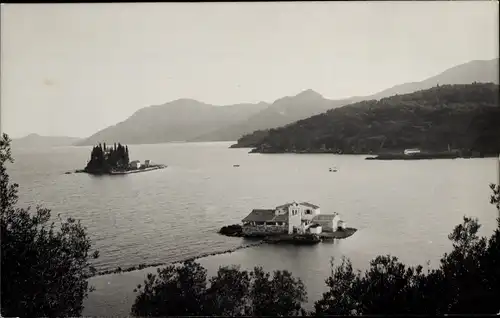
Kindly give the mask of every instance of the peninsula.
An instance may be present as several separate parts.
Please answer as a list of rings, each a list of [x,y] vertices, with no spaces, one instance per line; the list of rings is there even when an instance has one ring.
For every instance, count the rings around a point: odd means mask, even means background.
[[[253,148],[250,152],[267,154],[288,153],[321,153],[363,155],[382,155],[377,160],[460,158],[495,156],[500,150],[500,109],[498,105],[499,85],[492,83],[473,83],[465,85],[438,85],[433,88],[403,95],[396,95],[378,100],[368,100],[333,109],[322,114],[311,117],[280,128],[259,131],[243,136],[233,148]],[[401,153],[406,149],[423,149],[421,154],[406,157]]]
[[[93,147],[89,161],[84,169],[75,171],[78,173],[86,173],[96,175],[119,175],[142,172],[166,168],[166,166],[161,164],[151,164],[149,160],[145,160],[143,165],[139,160],[130,161],[128,146],[124,146],[120,143],[115,143],[110,148],[104,143]]]

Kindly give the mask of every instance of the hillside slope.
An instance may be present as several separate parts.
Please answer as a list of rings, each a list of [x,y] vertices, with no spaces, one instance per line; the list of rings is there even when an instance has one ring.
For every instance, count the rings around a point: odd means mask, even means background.
[[[286,97],[275,102],[267,108],[247,119],[237,124],[221,128],[209,134],[196,138],[197,141],[224,140],[236,140],[255,131],[277,128],[314,115],[319,114],[327,110],[347,105],[351,103],[366,100],[378,99],[398,94],[405,94],[431,88],[437,85],[452,84],[470,84],[474,82],[490,83],[488,82],[499,83],[498,75],[499,59],[473,61],[450,68],[439,74],[419,82],[407,83],[399,85],[369,96],[358,96],[341,100],[327,100],[317,93],[311,90],[306,91],[294,97]],[[263,134],[259,132],[256,134]]]
[[[224,126],[241,121],[267,107],[267,103],[251,104],[242,104],[226,106],[214,106],[190,99],[181,99],[161,105],[147,107],[139,110],[126,120],[113,126],[103,129],[76,145],[93,145],[100,142],[112,143],[117,142],[132,144],[160,143],[174,141],[186,141]]]
[[[255,147],[254,152],[270,153],[291,152],[327,152],[357,154],[375,153],[387,151],[397,151],[415,147],[435,151],[441,151],[450,148],[479,152],[483,154],[494,154],[500,152],[500,108],[498,103],[499,85],[491,83],[486,84],[477,83],[466,85],[445,85],[409,94],[394,96],[378,100],[369,100],[334,109],[327,112],[277,129],[253,134],[239,140],[240,146]]]
[[[335,101],[326,99],[318,93],[310,89],[293,96],[288,96],[277,100],[268,107],[244,120],[235,124],[221,128],[204,135],[199,136],[191,141],[232,141],[236,140],[245,134],[256,130],[282,126],[326,111],[333,108],[344,105],[350,101],[348,100]]]
[[[408,83],[396,86],[371,96],[361,96],[340,100],[329,100],[312,90],[305,91],[295,96],[285,97],[277,100],[273,103],[243,104],[228,106],[218,106],[210,105],[190,99],[181,99],[158,106],[147,107],[138,111],[125,121],[106,128],[78,143],[77,145],[91,145],[101,142],[111,142],[118,141],[131,144],[146,143],[159,143],[173,141],[232,141],[258,130],[264,130],[280,127],[351,103],[364,100],[377,99],[397,94],[403,94],[433,87],[437,84],[469,84],[473,82],[491,82],[498,83],[498,59],[484,61],[474,61],[460,65],[447,70],[438,75],[417,83]]]
[[[401,84],[362,99],[378,99],[391,96],[398,94],[406,94],[418,91],[432,88],[438,85],[453,84],[470,84],[474,82],[487,83],[499,83],[499,59],[485,60],[481,60],[471,61],[451,68],[437,75],[419,82]]]
[[[12,144],[14,148],[47,148],[63,146],[70,146],[82,139],[76,137],[56,136],[43,136],[33,133],[21,138],[16,138],[12,140]]]

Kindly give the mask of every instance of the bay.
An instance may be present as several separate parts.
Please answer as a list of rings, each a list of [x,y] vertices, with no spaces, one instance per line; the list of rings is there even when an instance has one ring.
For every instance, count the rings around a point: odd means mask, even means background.
[[[206,253],[215,253],[244,245],[244,239],[223,237],[216,232],[223,225],[237,223],[254,208],[271,208],[286,202],[307,201],[321,206],[321,213],[338,212],[348,225],[359,229],[355,235],[345,240],[313,246],[281,246],[265,245],[239,250],[233,253],[206,257],[199,260],[213,275],[220,265],[239,264],[244,268],[263,266],[265,270],[288,269],[305,282],[309,295],[309,309],[325,289],[324,280],[330,272],[330,258],[349,257],[356,268],[365,269],[372,258],[382,254],[391,254],[410,264],[425,264],[428,259],[436,267],[442,254],[452,248],[447,236],[464,215],[480,218],[482,235],[490,235],[495,226],[496,210],[489,203],[489,183],[496,182],[497,162],[496,158],[410,161],[365,161],[365,156],[284,154],[276,155],[248,154],[248,149],[228,149],[229,143],[172,143],[149,145],[129,145],[131,159],[147,160],[168,165],[166,169],[130,175],[97,177],[84,174],[63,174],[67,171],[83,168],[90,153],[90,147],[64,147],[38,150],[12,149],[16,162],[7,168],[12,179],[20,184],[20,206],[39,205],[52,209],[53,216],[76,217],[87,227],[93,242],[101,256],[95,263],[100,271],[146,263],[175,262]],[[128,315],[134,298],[133,289],[153,267],[139,271],[91,278],[91,284],[97,288],[85,302],[84,315]],[[332,166],[339,168],[337,173],[327,171]]]

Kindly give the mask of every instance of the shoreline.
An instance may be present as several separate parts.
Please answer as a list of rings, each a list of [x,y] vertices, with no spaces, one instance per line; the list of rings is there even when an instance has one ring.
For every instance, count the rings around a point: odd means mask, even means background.
[[[164,169],[168,167],[167,165],[155,165],[157,166],[152,166],[142,169],[138,169],[122,171],[100,172],[90,172],[86,171],[83,169],[78,169],[74,171],[70,171],[64,173],[66,174],[81,173],[85,173],[91,175],[124,175],[138,173],[151,171]]]
[[[457,154],[449,153],[424,153],[420,154],[407,155],[401,154],[388,154],[378,155],[371,157],[364,158],[367,160],[384,160],[388,161],[395,160],[427,160],[458,159],[474,159],[489,158],[493,158],[497,156],[493,155],[473,156],[461,156]]]
[[[255,239],[259,238],[263,240],[267,243],[286,242],[292,242],[297,241],[293,238],[306,237],[310,235],[319,237],[319,242],[325,240],[340,239],[344,239],[349,237],[356,233],[358,229],[350,227],[347,227],[343,230],[338,229],[335,231],[325,231],[318,234],[311,233],[301,234],[273,233],[247,235],[242,232],[242,226],[238,224],[224,226],[219,230],[218,234],[229,237],[240,237],[248,239]],[[302,240],[297,240],[298,243]]]
[[[492,154],[478,155],[473,156],[467,155],[461,155],[453,153],[427,153],[416,155],[405,155],[401,153],[378,154],[368,153],[355,153],[341,152],[330,150],[323,150],[319,149],[315,150],[297,150],[293,151],[277,150],[267,150],[263,151],[253,147],[242,146],[240,147],[229,147],[232,149],[250,149],[249,154],[270,154],[268,155],[291,154],[303,155],[312,154],[339,155],[354,156],[367,156],[364,160],[421,160],[444,159],[472,159],[495,158],[499,155]]]
[[[188,261],[195,261],[195,260],[207,257],[225,254],[232,253],[239,250],[257,246],[265,243],[262,239],[257,242],[239,246],[238,247],[222,251],[206,253],[201,254],[197,256],[187,258],[179,261],[171,262],[145,263],[128,267],[129,268],[122,269],[120,266],[113,270],[107,270],[98,272],[94,275],[90,275],[86,278],[91,278],[113,274],[118,274],[136,271],[148,268],[163,266],[173,265],[177,264],[181,264]]]

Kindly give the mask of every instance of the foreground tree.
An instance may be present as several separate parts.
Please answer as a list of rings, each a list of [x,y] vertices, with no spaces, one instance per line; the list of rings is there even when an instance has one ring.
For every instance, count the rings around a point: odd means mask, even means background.
[[[181,265],[172,265],[158,271],[158,275],[148,274],[143,287],[138,285],[139,293],[132,308],[132,314],[136,316],[201,315],[234,316],[256,316],[260,315],[283,316],[297,315],[305,312],[300,305],[307,300],[304,284],[286,271],[277,271],[272,274],[264,272],[262,268],[257,267],[251,272],[245,271],[236,266],[224,267],[219,268],[217,275],[211,278],[207,289],[206,270],[200,265],[193,262],[187,262]]]
[[[374,315],[409,314],[436,315],[460,313],[483,314],[499,313],[500,308],[498,302],[500,291],[500,218],[497,219],[497,228],[489,239],[477,236],[480,226],[476,219],[464,217],[463,223],[455,227],[449,237],[453,245],[452,251],[443,256],[437,269],[424,270],[422,266],[407,266],[391,255],[377,257],[371,261],[369,269],[363,273],[354,270],[350,261],[344,257],[340,265],[335,266],[332,259],[332,274],[326,281],[329,290],[315,304],[314,315]],[[243,316],[282,316],[305,315],[302,305],[307,299],[304,284],[286,271],[276,271],[271,275],[258,266],[251,272],[241,270],[237,267],[221,267],[216,276],[212,277],[208,289],[206,283],[206,271],[201,265],[188,261],[184,265],[170,266],[160,272],[160,276],[149,275],[132,309],[132,314],[141,316],[192,315]],[[491,186],[494,191],[490,202],[498,207],[500,192],[498,186]]]
[[[242,316],[246,315],[252,311],[252,306],[250,299],[251,277],[249,271],[241,271],[238,266],[231,266],[229,267],[221,267],[218,271],[217,275],[210,279],[210,286],[207,290],[205,296],[205,308],[204,312],[208,315],[227,316]]]
[[[143,286],[139,285],[136,290],[140,293],[137,297],[132,307],[132,314],[136,316],[183,316],[181,315],[195,316],[202,315],[203,309],[203,300],[206,290],[206,269],[197,263],[193,262],[186,262],[182,265],[171,265],[157,271],[157,275],[152,274],[148,274]]]
[[[495,205],[497,209],[499,212],[500,214],[500,185],[490,184],[490,187],[493,192],[493,193],[491,196],[490,203]]]
[[[10,139],[4,133],[0,141],[0,191],[1,225],[1,315],[6,316],[80,316],[83,309],[83,301],[90,290],[87,279],[96,270],[91,266],[90,259],[98,257],[98,252],[90,253],[91,243],[83,226],[71,218],[65,221],[60,221],[57,230],[54,222],[50,222],[50,210],[37,206],[35,211],[16,207],[18,196],[18,184],[11,184],[6,168],[6,164],[13,161],[10,149]]]
[[[270,273],[264,272],[261,267],[256,267],[252,273],[253,283],[251,291],[252,311],[249,315],[260,316],[294,316],[304,314],[305,312],[302,307],[301,304],[307,301],[307,296],[306,289],[302,281],[298,278],[294,278],[291,273],[285,270],[274,271],[272,279]]]
[[[500,309],[498,302],[500,291],[500,217],[497,221],[497,227],[490,239],[478,237],[479,224],[476,219],[464,217],[463,223],[455,227],[449,238],[453,244],[453,250],[442,257],[439,268],[424,272],[422,266],[413,267],[407,266],[391,256],[380,256],[371,262],[370,269],[363,273],[353,270],[351,263],[344,258],[338,267],[332,266],[332,275],[325,281],[329,289],[315,305],[316,315],[345,314],[377,314],[381,315],[394,314],[427,314],[431,315],[463,313],[468,314],[489,314],[498,313]],[[491,202],[498,205],[499,187],[492,186],[494,192]]]

